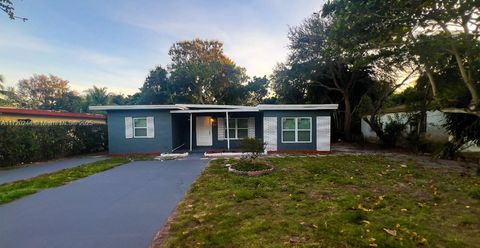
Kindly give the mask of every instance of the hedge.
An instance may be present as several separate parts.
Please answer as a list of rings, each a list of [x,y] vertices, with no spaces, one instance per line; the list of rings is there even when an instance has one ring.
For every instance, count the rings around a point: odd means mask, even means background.
[[[9,123],[7,122],[0,122],[0,167],[15,166],[31,162],[42,161],[80,154],[106,151],[108,143],[107,126],[104,124],[72,123],[46,123],[24,124],[16,122]]]

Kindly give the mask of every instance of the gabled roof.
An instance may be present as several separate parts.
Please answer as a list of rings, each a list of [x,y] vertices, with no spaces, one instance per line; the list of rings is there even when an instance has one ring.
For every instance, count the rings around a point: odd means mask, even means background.
[[[82,119],[99,119],[103,120],[107,118],[103,115],[93,114],[81,113],[63,112],[44,110],[27,109],[9,108],[0,108],[0,114],[5,114],[26,115],[44,116],[55,117],[77,118]]]
[[[338,109],[338,104],[262,104],[255,106],[229,105],[196,104],[177,104],[173,105],[117,105],[95,106],[90,106],[89,110],[139,110],[162,109],[171,110],[172,113],[197,113],[220,112],[253,112],[275,110],[334,110]]]

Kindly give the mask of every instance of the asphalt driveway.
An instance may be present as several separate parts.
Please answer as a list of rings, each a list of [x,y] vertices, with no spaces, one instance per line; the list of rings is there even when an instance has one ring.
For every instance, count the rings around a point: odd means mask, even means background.
[[[152,239],[191,184],[200,173],[208,161],[195,157],[186,160],[158,161],[140,161],[121,166],[108,171],[75,181],[67,185],[43,191],[10,203],[0,206],[0,247],[50,247],[83,247],[147,247]]]
[[[13,169],[5,170],[0,170],[0,184],[6,183],[29,178],[37,176],[43,174],[53,172],[67,168],[70,168],[97,161],[107,159],[103,156],[82,156],[78,157],[66,158],[52,161],[44,162],[40,162],[34,163],[25,167]]]

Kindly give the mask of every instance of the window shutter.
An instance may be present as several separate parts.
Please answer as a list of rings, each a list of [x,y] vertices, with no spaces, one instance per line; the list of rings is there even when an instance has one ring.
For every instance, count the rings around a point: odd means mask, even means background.
[[[255,117],[249,117],[248,120],[248,137],[251,138],[255,138]]]
[[[330,116],[317,116],[316,119],[316,141],[317,151],[330,151],[331,127],[331,123]]]
[[[155,129],[154,126],[154,117],[148,117],[146,118],[147,120],[147,138],[154,138]]]
[[[131,117],[125,117],[125,137],[126,139],[133,138],[133,118]]]
[[[225,130],[224,132],[225,126],[224,128],[225,124],[224,118],[219,118],[221,117],[217,118],[217,125],[218,129],[216,130],[218,130],[217,135],[218,133],[218,140],[225,140]]]

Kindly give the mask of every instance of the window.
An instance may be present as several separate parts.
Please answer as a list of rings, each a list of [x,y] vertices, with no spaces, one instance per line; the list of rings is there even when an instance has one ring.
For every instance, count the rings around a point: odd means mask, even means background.
[[[311,135],[312,117],[286,117],[282,119],[282,143],[311,143]]]
[[[133,118],[134,136],[136,138],[147,137],[147,118],[143,117],[141,118]]]
[[[248,118],[229,118],[229,124],[228,122],[229,128],[229,138],[232,139],[238,139],[247,138],[248,136]],[[227,126],[225,123],[225,138],[227,138]]]

